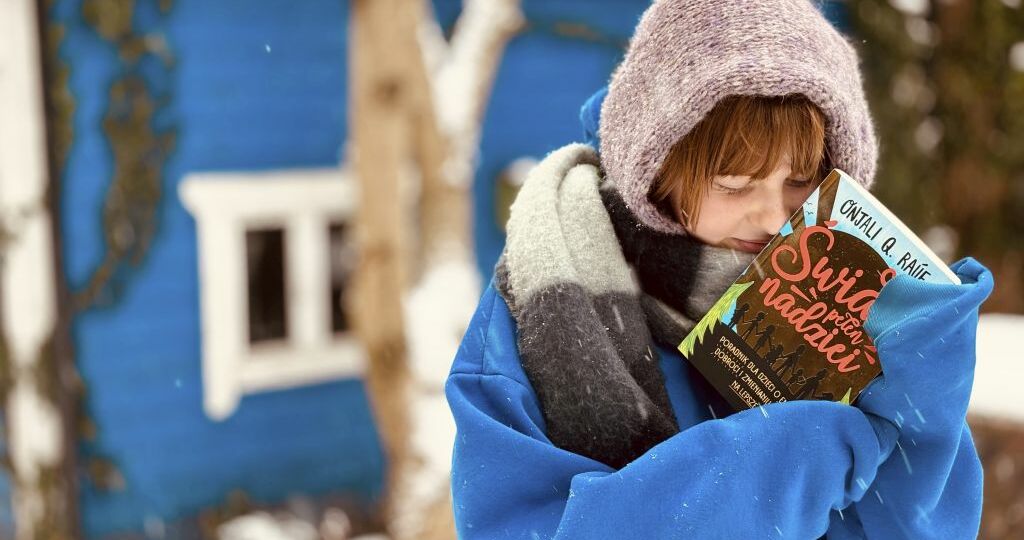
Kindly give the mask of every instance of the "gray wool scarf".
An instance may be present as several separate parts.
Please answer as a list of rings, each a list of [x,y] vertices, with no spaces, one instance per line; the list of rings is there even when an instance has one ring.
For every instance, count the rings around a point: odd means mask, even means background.
[[[660,368],[655,342],[674,349],[748,264],[754,255],[702,244],[687,236],[661,232],[641,223],[626,206],[613,181],[603,178],[595,149],[575,143],[550,153],[529,175],[511,209],[506,246],[495,269],[495,283],[516,321],[518,347],[523,368],[539,399],[549,440],[557,446],[619,468],[679,431]]]

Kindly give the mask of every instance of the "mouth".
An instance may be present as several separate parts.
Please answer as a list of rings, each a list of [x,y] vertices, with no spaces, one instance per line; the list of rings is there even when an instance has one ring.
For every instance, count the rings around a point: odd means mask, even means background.
[[[769,240],[754,242],[733,238],[738,248],[742,251],[756,254],[761,252],[766,247],[769,242]]]

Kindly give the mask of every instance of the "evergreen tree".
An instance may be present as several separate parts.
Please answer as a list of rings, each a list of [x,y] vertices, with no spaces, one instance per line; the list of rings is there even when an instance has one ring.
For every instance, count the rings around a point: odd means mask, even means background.
[[[1024,8],[1018,0],[901,1],[879,0],[850,0],[848,14],[852,34],[857,36],[868,94],[881,142],[877,194],[914,230],[928,238],[933,227],[945,225],[955,234],[950,259],[971,255],[993,270],[997,287],[985,310],[1024,313],[1024,116]]]

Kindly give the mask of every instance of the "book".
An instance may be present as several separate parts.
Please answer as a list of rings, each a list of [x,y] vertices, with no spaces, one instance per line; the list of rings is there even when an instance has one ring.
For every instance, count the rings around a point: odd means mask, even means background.
[[[959,279],[938,256],[866,189],[840,169],[833,170],[677,347],[680,351],[736,411],[770,403],[802,399],[820,399],[852,404],[868,383],[882,373],[876,350],[863,325],[882,287],[900,272],[925,281],[960,284]]]

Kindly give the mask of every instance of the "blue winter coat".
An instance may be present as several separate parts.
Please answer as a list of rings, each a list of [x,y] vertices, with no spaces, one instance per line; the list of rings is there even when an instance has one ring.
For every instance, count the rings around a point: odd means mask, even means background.
[[[451,481],[456,525],[460,539],[680,539],[847,538],[974,539],[978,533],[982,500],[982,470],[965,418],[972,380],[978,307],[993,288],[990,272],[969,257],[952,265],[964,285],[934,285],[901,275],[885,286],[864,329],[875,339],[885,376],[869,385],[854,407],[820,400],[776,403],[714,419],[708,406],[715,397],[700,392],[699,375],[675,350],[659,349],[661,367],[681,431],[619,470],[554,446],[547,437],[538,400],[520,364],[514,318],[492,282],[484,292],[455,359],[445,388],[457,426]],[[908,313],[906,299],[916,299]]]

